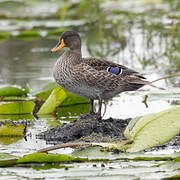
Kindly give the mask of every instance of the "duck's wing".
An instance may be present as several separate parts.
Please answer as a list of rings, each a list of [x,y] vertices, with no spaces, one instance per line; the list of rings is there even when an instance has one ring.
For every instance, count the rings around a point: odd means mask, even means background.
[[[146,78],[141,75],[137,72],[133,70],[122,65],[119,65],[119,64],[104,60],[102,60],[95,58],[83,58],[83,62],[87,64],[98,71],[99,71],[103,70],[113,74],[122,76],[122,77],[134,74],[135,75],[139,77],[139,78],[146,79]]]
[[[149,82],[142,80],[142,78],[137,75],[137,72],[120,65],[118,65],[114,63],[109,63],[108,61],[102,62],[97,61],[97,58],[96,61],[92,62],[86,62],[85,60],[81,63],[74,66],[73,69],[73,75],[76,79],[79,82],[90,87],[96,87],[102,91],[100,92],[115,91],[115,90],[118,92],[129,91],[136,90]],[[114,68],[119,68],[119,72],[117,73],[118,69],[113,69]],[[108,68],[112,68],[112,69],[108,69]]]

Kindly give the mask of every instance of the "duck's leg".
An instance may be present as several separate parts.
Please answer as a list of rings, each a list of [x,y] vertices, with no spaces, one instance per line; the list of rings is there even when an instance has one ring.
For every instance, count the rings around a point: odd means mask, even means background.
[[[98,118],[101,118],[101,114],[102,104],[102,98],[100,96],[98,100],[99,100],[99,105],[97,114]]]
[[[95,114],[94,109],[94,100],[92,99],[90,99],[90,114]]]

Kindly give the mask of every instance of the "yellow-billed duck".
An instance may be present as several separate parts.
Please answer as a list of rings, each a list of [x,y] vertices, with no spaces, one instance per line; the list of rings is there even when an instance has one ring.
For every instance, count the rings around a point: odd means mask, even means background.
[[[133,91],[138,89],[147,84],[150,84],[150,82],[144,80],[145,78],[137,73],[137,72],[124,66],[111,62],[92,57],[88,58],[83,58],[81,51],[81,39],[78,33],[74,31],[67,31],[62,34],[58,43],[51,51],[55,52],[59,50],[64,47],[70,48],[62,54],[57,61],[54,67],[53,75],[56,81],[59,85],[72,92],[80,96],[85,97],[90,99],[90,114],[95,114],[93,106],[94,102],[96,99],[99,101],[99,105],[97,115],[99,117],[101,117],[102,100],[107,100],[122,92],[127,91]]]

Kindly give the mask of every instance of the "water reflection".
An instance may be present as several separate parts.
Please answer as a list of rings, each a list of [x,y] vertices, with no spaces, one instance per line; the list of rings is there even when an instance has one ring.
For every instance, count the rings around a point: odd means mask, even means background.
[[[57,57],[55,56],[57,55],[52,56],[50,52],[50,48],[53,47],[56,42],[55,40],[47,39],[37,39],[28,41],[24,40],[16,39],[11,39],[1,44],[0,45],[1,52],[0,61],[1,66],[0,69],[0,74],[1,84],[5,84],[7,83],[20,85],[25,86],[26,83],[29,83],[31,88],[35,90],[39,89],[50,81],[52,81],[52,73],[51,69],[52,69]]]

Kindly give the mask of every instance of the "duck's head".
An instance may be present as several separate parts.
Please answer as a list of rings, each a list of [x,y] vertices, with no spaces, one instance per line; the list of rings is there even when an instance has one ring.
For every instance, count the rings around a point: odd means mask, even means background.
[[[62,34],[58,43],[52,50],[51,48],[51,52],[55,52],[63,48],[64,47],[68,47],[72,50],[80,50],[81,48],[81,40],[79,34],[75,31],[67,31]]]

